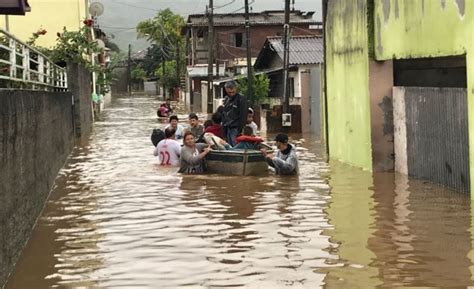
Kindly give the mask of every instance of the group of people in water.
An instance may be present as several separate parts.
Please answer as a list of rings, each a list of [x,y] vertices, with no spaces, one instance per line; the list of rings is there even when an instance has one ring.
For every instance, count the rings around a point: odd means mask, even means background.
[[[246,98],[238,93],[235,81],[231,81],[224,84],[227,95],[223,105],[213,114],[210,120],[206,120],[202,126],[195,112],[188,115],[189,126],[185,127],[179,123],[179,118],[175,115],[169,116],[169,122],[164,131],[164,139],[157,143],[153,154],[158,157],[162,166],[179,166],[179,172],[187,174],[200,174],[205,172],[205,156],[212,150],[212,146],[220,149],[231,150],[260,150],[267,161],[268,165],[275,169],[276,174],[289,175],[298,174],[298,160],[295,147],[288,142],[288,135],[279,133],[275,138],[277,149],[275,154],[260,146],[264,139],[257,136],[258,127],[253,119],[254,111],[248,107]],[[183,140],[183,145],[178,141]]]

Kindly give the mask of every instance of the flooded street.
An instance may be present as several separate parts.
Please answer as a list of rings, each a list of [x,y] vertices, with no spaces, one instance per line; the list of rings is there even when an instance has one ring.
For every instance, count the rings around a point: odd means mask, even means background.
[[[299,149],[300,177],[283,177],[271,175],[263,177],[235,177],[214,175],[186,176],[177,174],[175,169],[164,169],[159,166],[150,139],[151,129],[161,126],[156,117],[157,99],[136,98],[117,98],[96,124],[90,142],[74,151],[67,166],[62,170],[35,230],[6,288],[229,288],[359,288],[419,286],[432,287],[464,287],[474,285],[473,221],[469,196],[452,192],[421,181],[408,181],[406,177],[392,174],[372,174],[337,162],[327,163],[320,145],[309,136]]]

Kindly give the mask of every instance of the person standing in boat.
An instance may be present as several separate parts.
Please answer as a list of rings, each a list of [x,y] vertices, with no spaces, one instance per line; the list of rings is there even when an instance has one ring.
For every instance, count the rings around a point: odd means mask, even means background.
[[[166,128],[165,131],[165,139],[161,140],[157,145],[154,151],[154,155],[159,157],[160,165],[165,166],[178,166],[180,163],[180,157],[181,147],[180,143],[175,140],[175,130],[172,128]]]
[[[224,101],[224,107],[222,111],[223,117],[223,121],[224,135],[226,138],[228,143],[233,147],[236,143],[236,139],[237,135],[241,132],[247,121],[248,113],[248,106],[246,97],[240,95],[237,91],[237,86],[234,81],[230,81],[225,84],[225,90],[227,95]]]
[[[296,154],[296,150],[294,146],[288,143],[288,136],[285,134],[278,134],[275,138],[277,149],[276,155],[269,153],[265,149],[261,149],[262,152],[266,159],[268,164],[275,169],[275,173],[279,175],[297,175],[299,172],[298,159]]]
[[[196,143],[194,136],[190,131],[186,131],[184,137],[183,146],[181,150],[180,161],[180,166],[179,173],[190,174],[199,174],[205,172],[204,158],[211,150],[210,145],[201,143]]]
[[[177,139],[181,139],[183,138],[184,128],[182,125],[178,124],[179,120],[177,116],[176,115],[172,115],[169,119],[169,123],[165,128],[165,129],[169,128],[173,128],[175,131],[175,138]]]

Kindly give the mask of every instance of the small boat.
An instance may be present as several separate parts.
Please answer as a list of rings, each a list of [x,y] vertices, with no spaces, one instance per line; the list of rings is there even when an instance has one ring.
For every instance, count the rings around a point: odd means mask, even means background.
[[[213,150],[206,155],[207,172],[228,175],[239,175],[244,176],[268,174],[268,166],[264,156],[263,156],[262,152],[255,150]]]

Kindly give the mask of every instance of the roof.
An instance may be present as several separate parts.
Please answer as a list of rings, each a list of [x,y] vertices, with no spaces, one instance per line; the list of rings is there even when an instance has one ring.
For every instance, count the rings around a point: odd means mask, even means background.
[[[11,15],[25,15],[26,12],[30,12],[31,10],[27,0],[1,0],[0,5],[0,14]]]
[[[289,65],[318,64],[324,63],[324,46],[322,37],[313,35],[309,36],[291,36],[289,48],[290,52],[289,59]],[[265,67],[265,64],[268,60],[268,54],[275,53],[282,59],[284,54],[284,47],[281,35],[276,37],[268,37],[267,40],[258,57],[255,64],[256,67]]]
[[[254,25],[284,25],[284,10],[272,10],[270,11],[264,11],[256,13],[249,13],[250,23]],[[214,26],[228,26],[245,25],[245,13],[233,13],[231,14],[214,14]],[[315,12],[303,12],[299,10],[295,10],[290,12],[290,24],[306,24],[310,25],[321,24],[321,22],[316,21],[312,18],[314,13]],[[188,16],[187,26],[208,26],[208,16],[205,14],[193,14]]]

